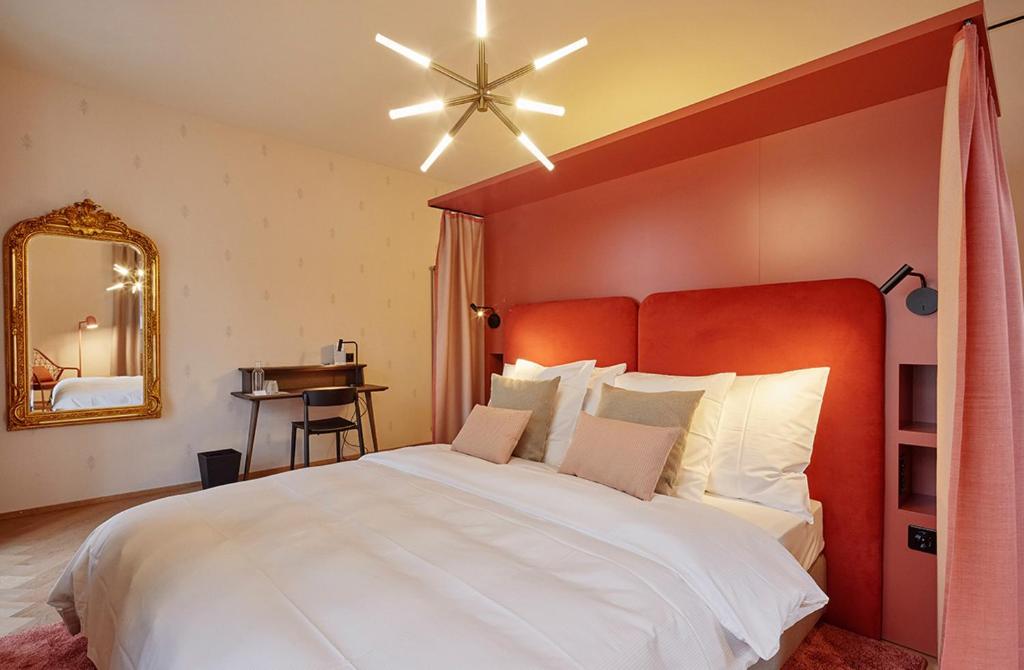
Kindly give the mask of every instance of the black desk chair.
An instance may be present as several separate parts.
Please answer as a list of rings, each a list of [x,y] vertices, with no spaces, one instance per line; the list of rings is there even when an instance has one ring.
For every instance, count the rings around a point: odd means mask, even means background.
[[[360,455],[366,455],[362,428],[361,415],[358,404],[358,393],[354,387],[338,387],[303,391],[304,420],[292,422],[291,449],[291,457],[290,470],[295,468],[296,436],[297,430],[302,429],[304,433],[304,466],[309,468],[309,437],[313,435],[335,433],[337,462],[341,462],[342,452],[342,434],[353,429],[357,431]],[[339,417],[310,420],[309,415],[309,407],[340,407],[354,404],[355,410],[355,422]]]

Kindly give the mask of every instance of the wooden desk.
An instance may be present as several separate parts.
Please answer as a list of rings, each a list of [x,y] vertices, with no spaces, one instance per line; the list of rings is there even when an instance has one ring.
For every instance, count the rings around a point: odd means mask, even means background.
[[[388,390],[387,386],[365,384],[363,380],[364,364],[343,364],[264,367],[265,379],[278,381],[280,392],[272,395],[257,395],[252,392],[251,375],[253,368],[239,368],[242,378],[242,390],[231,392],[232,396],[251,402],[244,469],[242,479],[247,479],[250,471],[260,405],[268,401],[301,398],[303,391],[318,388],[344,386],[355,386],[357,391],[365,400],[373,451],[379,450],[371,394]]]

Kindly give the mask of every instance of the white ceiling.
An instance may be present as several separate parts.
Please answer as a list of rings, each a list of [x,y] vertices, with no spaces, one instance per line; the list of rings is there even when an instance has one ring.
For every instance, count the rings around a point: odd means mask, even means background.
[[[393,1],[317,0],[91,0],[0,0],[0,62],[123,94],[413,172],[459,114],[455,110],[429,117],[389,121],[387,109],[466,90],[435,73],[427,72],[373,43],[379,31],[473,78],[475,58],[473,30],[474,0]],[[548,51],[587,35],[590,47],[524,79],[509,91],[568,107],[564,119],[520,112],[517,120],[543,150],[551,154],[963,4],[967,0],[827,0],[633,0],[490,0],[488,53],[492,76],[515,68]],[[477,115],[432,170],[432,175],[456,185],[473,182],[528,162],[530,157],[493,115]],[[993,4],[1011,7],[1022,0],[999,0]]]

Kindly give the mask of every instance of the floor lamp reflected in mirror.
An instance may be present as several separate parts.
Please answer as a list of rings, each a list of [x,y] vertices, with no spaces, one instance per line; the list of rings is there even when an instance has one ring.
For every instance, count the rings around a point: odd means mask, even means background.
[[[82,334],[84,329],[93,330],[98,328],[98,321],[94,316],[89,315],[83,320],[78,323],[78,362],[79,376],[84,376],[83,371],[83,345]]]

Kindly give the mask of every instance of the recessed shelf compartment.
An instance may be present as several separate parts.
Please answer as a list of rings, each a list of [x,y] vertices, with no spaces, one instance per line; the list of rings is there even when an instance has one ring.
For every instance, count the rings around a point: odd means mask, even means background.
[[[936,449],[932,447],[909,444],[899,444],[899,508],[904,511],[935,516],[936,512]]]
[[[936,408],[937,366],[932,364],[899,364],[899,430],[911,433],[934,435],[936,431]]]

